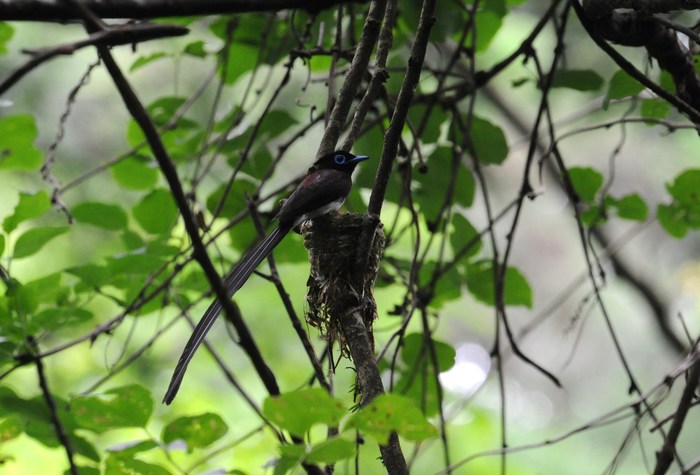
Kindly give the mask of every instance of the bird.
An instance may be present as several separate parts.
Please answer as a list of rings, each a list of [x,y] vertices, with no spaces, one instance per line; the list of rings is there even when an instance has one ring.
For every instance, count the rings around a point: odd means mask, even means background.
[[[290,231],[304,222],[314,217],[330,213],[338,210],[350,192],[352,184],[352,174],[358,163],[368,159],[366,155],[354,155],[346,151],[339,150],[322,156],[317,159],[296,188],[283,203],[276,217],[278,224],[267,236],[247,253],[223,280],[228,298],[232,297],[244,284],[257,267],[273,250]],[[189,363],[223,308],[219,299],[214,299],[196,326],[186,345],[173,373],[163,401],[166,405],[171,403],[178,391]]]

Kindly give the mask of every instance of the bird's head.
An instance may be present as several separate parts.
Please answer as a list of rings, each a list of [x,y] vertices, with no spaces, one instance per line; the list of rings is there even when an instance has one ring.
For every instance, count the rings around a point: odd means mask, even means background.
[[[352,173],[358,163],[369,158],[368,156],[360,155],[354,155],[345,151],[335,151],[319,158],[314,164],[312,168],[317,170],[320,169],[334,169],[347,172]]]

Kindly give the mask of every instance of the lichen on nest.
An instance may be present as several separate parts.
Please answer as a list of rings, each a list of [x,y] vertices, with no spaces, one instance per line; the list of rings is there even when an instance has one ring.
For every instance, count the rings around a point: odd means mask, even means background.
[[[366,269],[356,270],[356,262],[364,257],[358,255],[361,237],[364,228],[370,218],[366,215],[348,213],[322,216],[306,222],[301,227],[304,243],[309,253],[311,268],[308,283],[306,317],[308,323],[317,328],[328,341],[339,341],[341,349],[345,350],[345,341],[339,320],[348,313],[358,309],[361,313],[371,341],[373,322],[377,315],[373,289],[384,247],[385,239],[381,223],[377,223],[371,250]]]

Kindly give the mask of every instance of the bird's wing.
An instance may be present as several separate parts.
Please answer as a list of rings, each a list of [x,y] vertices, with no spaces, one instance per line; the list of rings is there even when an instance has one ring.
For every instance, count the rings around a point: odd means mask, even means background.
[[[303,180],[282,206],[278,215],[279,223],[293,223],[301,216],[308,214],[329,204],[344,199],[348,194],[352,185],[352,180],[349,173],[333,169],[322,169],[309,174]]]

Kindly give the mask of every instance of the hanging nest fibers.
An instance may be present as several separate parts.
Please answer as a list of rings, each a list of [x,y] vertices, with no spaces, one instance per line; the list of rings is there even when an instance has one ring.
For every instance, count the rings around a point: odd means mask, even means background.
[[[377,315],[373,289],[384,247],[385,241],[382,224],[377,224],[367,267],[356,272],[361,235],[369,217],[363,214],[346,213],[321,216],[308,221],[301,226],[304,244],[308,251],[311,267],[308,283],[306,318],[309,324],[319,329],[320,333],[329,341],[338,341],[342,350],[346,349],[345,339],[341,328],[340,319],[359,308],[372,343],[372,324]]]

